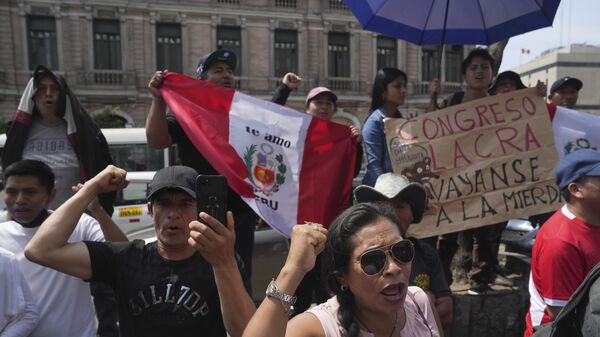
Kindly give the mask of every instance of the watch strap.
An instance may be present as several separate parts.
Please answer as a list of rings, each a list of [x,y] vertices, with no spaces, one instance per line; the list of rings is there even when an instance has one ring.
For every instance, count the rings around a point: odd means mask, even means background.
[[[288,305],[294,305],[297,299],[298,298],[294,295],[288,294],[282,292],[278,289],[274,279],[272,279],[266,290],[266,296],[272,297],[277,299]]]

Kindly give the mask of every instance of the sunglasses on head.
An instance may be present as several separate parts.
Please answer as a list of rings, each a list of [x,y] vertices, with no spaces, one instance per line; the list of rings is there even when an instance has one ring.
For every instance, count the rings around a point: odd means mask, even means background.
[[[386,246],[366,251],[359,256],[355,263],[360,263],[361,268],[364,273],[369,276],[377,274],[384,270],[388,261],[387,256],[388,251],[394,259],[399,263],[408,263],[412,261],[414,257],[414,245],[410,240],[404,239],[393,244]]]

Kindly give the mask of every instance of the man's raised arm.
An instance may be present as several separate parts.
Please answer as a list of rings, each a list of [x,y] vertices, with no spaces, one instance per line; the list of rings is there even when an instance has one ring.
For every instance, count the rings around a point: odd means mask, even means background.
[[[115,191],[127,187],[126,171],[113,166],[109,166],[93,178],[85,183],[82,189],[63,204],[47,218],[25,248],[25,257],[34,262],[70,275],[87,280],[91,278],[92,274],[90,257],[86,245],[82,242],[68,243],[69,238],[77,225],[78,221],[88,205],[98,194]]]
[[[148,88],[152,95],[152,101],[149,113],[147,117],[145,126],[148,143],[151,148],[160,149],[166,148],[173,143],[168,131],[168,123],[166,117],[166,104],[162,97],[158,88],[161,86],[164,79],[164,71],[156,71],[152,77],[148,85]]]

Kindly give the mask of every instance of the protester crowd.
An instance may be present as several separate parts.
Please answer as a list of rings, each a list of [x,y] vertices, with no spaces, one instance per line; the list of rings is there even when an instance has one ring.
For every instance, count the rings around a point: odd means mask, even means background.
[[[149,147],[160,149],[177,143],[181,164],[158,170],[148,187],[148,210],[153,219],[157,240],[147,244],[138,240],[131,242],[111,219],[115,193],[128,185],[127,172],[113,165],[105,138],[61,76],[40,65],[34,72],[11,123],[2,155],[3,180],[9,221],[0,224],[0,336],[311,336],[441,336],[453,323],[451,262],[458,248],[456,232],[419,240],[408,235],[410,226],[418,226],[429,205],[427,188],[393,172],[382,120],[403,117],[399,109],[406,101],[407,75],[394,67],[379,69],[373,82],[370,112],[362,130],[350,125],[348,134],[357,148],[357,156],[347,163],[357,177],[366,155],[366,170],[362,183],[353,192],[353,206],[341,211],[330,224],[304,223],[293,227],[289,253],[280,273],[269,283],[264,301],[257,309],[251,298],[249,282],[252,266],[254,230],[259,218],[232,188],[228,192],[226,224],[205,213],[197,214],[195,185],[197,174],[218,174],[217,170],[198,150],[167,105],[160,89],[165,79],[165,71],[157,71],[147,84],[153,99],[145,125]],[[534,327],[554,320],[600,257],[600,152],[581,149],[563,158],[556,168],[556,182],[566,203],[554,212],[531,216],[542,225],[533,249],[529,289],[532,304],[527,315],[525,336],[532,335]],[[441,81],[431,80],[429,112],[526,87],[516,73],[509,71],[494,76],[495,61],[485,49],[475,48],[460,66],[466,88],[439,101]],[[498,263],[499,239],[506,222],[473,229],[463,234],[473,240],[469,294],[482,295],[493,293],[492,284],[510,285]],[[232,51],[218,50],[199,59],[197,79],[234,89],[237,58]],[[337,109],[338,95],[327,87],[315,87],[305,97],[305,114],[331,121]],[[552,84],[547,105],[551,119],[557,106],[577,109],[577,94],[584,84],[576,78],[564,77]],[[303,80],[297,74],[287,73],[273,95],[272,102],[282,105]],[[546,98],[546,86],[538,81],[536,94]]]

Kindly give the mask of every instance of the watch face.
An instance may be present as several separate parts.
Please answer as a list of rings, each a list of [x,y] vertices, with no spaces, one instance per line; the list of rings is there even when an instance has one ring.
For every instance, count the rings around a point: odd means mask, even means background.
[[[269,284],[266,291],[266,295],[271,296],[275,294],[276,292],[276,288],[274,280],[272,280]]]

